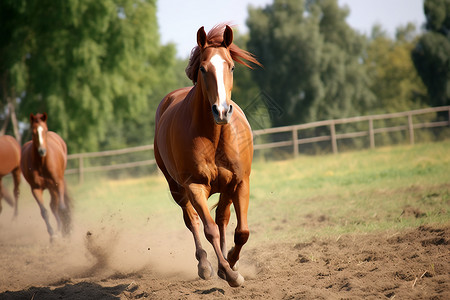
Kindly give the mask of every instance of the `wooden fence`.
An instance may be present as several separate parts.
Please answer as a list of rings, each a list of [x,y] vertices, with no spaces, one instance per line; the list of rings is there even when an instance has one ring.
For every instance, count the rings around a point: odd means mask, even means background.
[[[450,106],[443,106],[396,113],[355,117],[332,120],[328,120],[296,125],[258,130],[253,131],[254,138],[270,134],[291,133],[291,138],[287,140],[267,143],[255,143],[254,148],[256,150],[268,149],[292,146],[294,156],[298,155],[300,145],[321,142],[330,142],[333,153],[338,153],[338,140],[369,136],[370,149],[375,147],[375,134],[403,131],[408,131],[410,145],[415,143],[415,129],[440,127],[450,126]],[[66,174],[78,174],[80,182],[83,182],[84,174],[88,172],[105,171],[152,165],[156,163],[154,159],[110,165],[84,167],[84,160],[90,158],[112,156],[144,151],[153,151],[153,145],[146,145],[123,149],[98,152],[74,154],[68,156],[68,160],[78,160],[78,168],[70,169],[66,170]],[[448,117],[446,121],[441,121],[418,123],[414,123],[414,116],[438,112],[448,112]],[[345,133],[336,133],[336,125],[355,123],[361,122],[367,122],[367,130]],[[299,138],[299,131],[318,127],[328,127],[329,134],[315,137]],[[374,128],[374,121],[381,120],[396,119],[399,118],[406,118],[405,124],[388,127],[378,128]]]

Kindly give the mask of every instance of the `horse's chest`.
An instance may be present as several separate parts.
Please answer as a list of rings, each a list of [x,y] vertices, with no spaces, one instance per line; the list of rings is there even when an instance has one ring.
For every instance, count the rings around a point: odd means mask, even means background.
[[[57,185],[56,183],[54,174],[51,172],[46,168],[42,166],[39,166],[34,168],[32,173],[31,174],[32,177],[31,180],[37,186],[41,188],[47,188],[52,187]]]
[[[206,182],[217,192],[221,192],[221,189],[227,188],[231,185],[235,185],[239,176],[239,170],[231,158],[225,155],[217,155],[213,158],[212,156],[211,158],[202,160],[203,162],[198,165],[198,175]]]

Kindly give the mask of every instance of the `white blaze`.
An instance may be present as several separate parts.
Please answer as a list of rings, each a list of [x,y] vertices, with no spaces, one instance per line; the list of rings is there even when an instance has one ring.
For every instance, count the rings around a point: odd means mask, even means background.
[[[42,136],[44,129],[42,126],[38,126],[37,130],[38,134],[38,137],[40,145],[44,144],[43,143],[43,134]]]
[[[212,57],[210,61],[215,68],[217,84],[219,100],[220,102],[218,109],[225,113],[227,105],[226,102],[226,91],[224,81],[224,64],[225,60],[219,55],[217,54]]]

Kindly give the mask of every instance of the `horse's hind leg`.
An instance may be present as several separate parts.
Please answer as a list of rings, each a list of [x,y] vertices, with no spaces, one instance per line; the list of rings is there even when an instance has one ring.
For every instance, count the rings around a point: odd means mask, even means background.
[[[70,204],[71,200],[67,190],[67,186],[65,181],[63,179],[58,186],[58,195],[59,199],[58,204],[55,208],[58,212],[58,214],[60,218],[62,227],[62,232],[63,236],[67,236],[70,235],[72,223],[71,225],[71,209]]]
[[[50,195],[51,196],[50,207],[55,218],[57,222],[57,229],[60,233],[61,232],[62,224],[60,215],[59,210],[60,195],[58,191],[57,190],[49,189]]]
[[[0,178],[0,202],[3,197],[7,203],[11,206],[14,206],[14,201],[10,194],[3,184],[2,182],[2,178]],[[2,210],[1,201],[0,204],[0,213]]]
[[[2,211],[2,203],[1,203],[3,196],[3,188],[2,183],[2,179],[0,176],[0,215]]]
[[[32,193],[38,204],[41,212],[41,215],[45,222],[47,227],[47,230],[50,236],[50,241],[52,241],[53,240],[54,232],[49,222],[48,213],[45,207],[44,208],[43,197],[43,190],[42,190],[38,188],[33,188],[32,191]]]
[[[14,205],[14,218],[16,218],[18,214],[18,204],[19,196],[20,192],[19,187],[21,179],[21,171],[19,167],[17,167],[12,173],[14,184],[14,196],[15,200]]]

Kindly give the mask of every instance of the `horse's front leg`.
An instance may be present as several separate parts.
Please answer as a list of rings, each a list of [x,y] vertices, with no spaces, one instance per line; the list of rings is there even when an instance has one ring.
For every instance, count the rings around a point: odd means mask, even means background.
[[[248,226],[247,215],[249,204],[249,179],[247,179],[242,181],[238,186],[234,195],[232,199],[234,207],[236,212],[237,222],[237,226],[235,230],[234,239],[235,246],[230,250],[227,256],[227,259],[231,267],[233,268],[239,259],[240,252],[243,246],[247,241],[249,237],[249,230]]]
[[[32,193],[39,206],[42,218],[43,218],[46,224],[48,233],[49,233],[50,237],[50,241],[53,241],[54,233],[53,229],[50,224],[47,211],[44,205],[43,200],[43,190],[39,188],[32,188]]]
[[[189,184],[188,188],[189,198],[193,206],[194,207],[203,223],[205,236],[212,245],[217,256],[219,267],[218,272],[219,276],[227,281],[230,286],[237,287],[243,284],[244,278],[239,273],[232,270],[230,265],[224,257],[221,250],[220,243],[220,234],[219,229],[210,214],[207,203],[207,196],[209,194],[205,186],[200,184]]]
[[[198,215],[192,206],[190,202],[187,202],[183,208],[183,216],[186,227],[192,232],[196,249],[195,256],[198,262],[198,274],[201,278],[206,280],[211,278],[213,274],[213,269],[210,262],[208,260],[206,251],[203,249],[200,238],[199,221]]]

